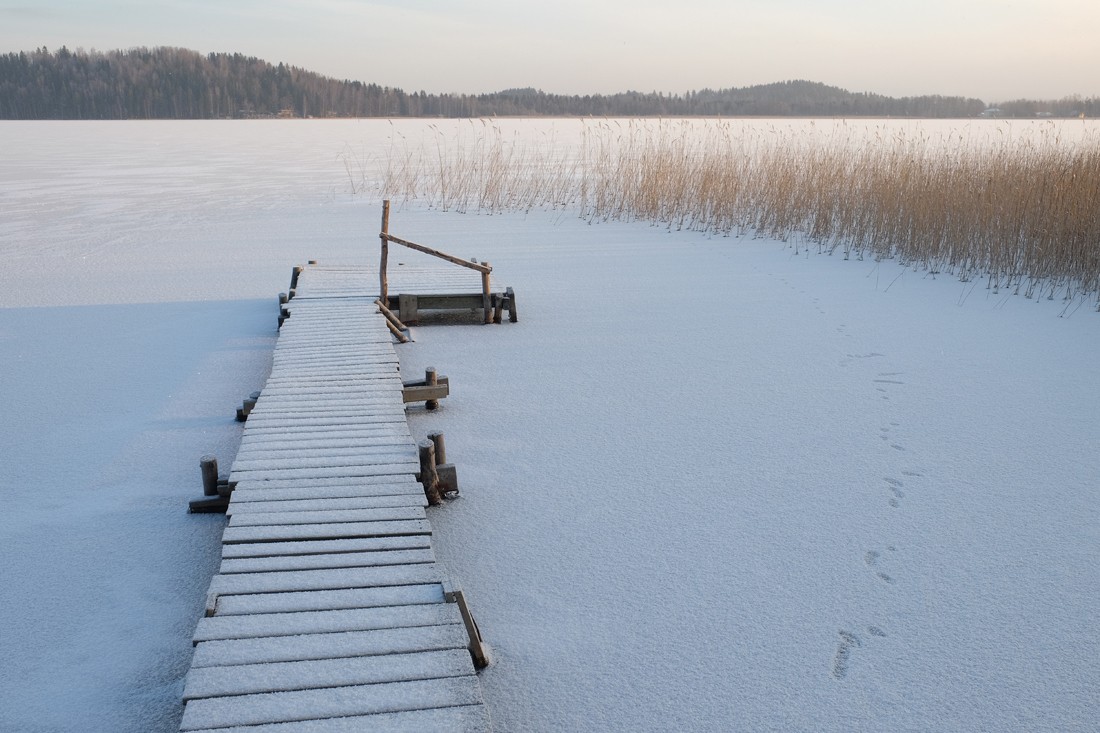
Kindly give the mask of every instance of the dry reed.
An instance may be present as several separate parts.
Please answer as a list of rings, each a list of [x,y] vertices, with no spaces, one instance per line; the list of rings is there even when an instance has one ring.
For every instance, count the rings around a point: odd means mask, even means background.
[[[1072,143],[1062,141],[1053,126],[1014,139],[999,129],[1000,140],[971,140],[960,134],[938,138],[881,127],[872,134],[843,127],[824,137],[768,127],[734,126],[728,123],[626,122],[612,120],[585,124],[579,146],[557,145],[551,136],[534,141],[505,136],[497,126],[484,122],[473,140],[448,141],[438,128],[436,150],[390,152],[381,191],[394,198],[419,199],[445,209],[492,212],[571,208],[590,220],[646,220],[674,227],[723,234],[755,233],[854,257],[895,258],[933,272],[951,272],[966,280],[984,276],[990,289],[1010,288],[1029,297],[1100,293],[1100,143],[1092,136]]]

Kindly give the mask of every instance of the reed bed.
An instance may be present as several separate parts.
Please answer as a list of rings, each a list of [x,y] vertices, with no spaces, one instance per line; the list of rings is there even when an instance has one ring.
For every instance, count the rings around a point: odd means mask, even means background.
[[[941,137],[885,125],[873,131],[843,125],[825,134],[723,121],[705,123],[638,120],[585,123],[579,143],[564,145],[545,135],[539,139],[505,135],[497,125],[482,121],[470,136],[449,139],[437,129],[435,148],[390,150],[381,185],[383,194],[398,199],[417,199],[445,209],[489,212],[572,209],[589,220],[644,220],[683,230],[772,237],[850,258],[894,258],[934,273],[951,272],[966,280],[985,278],[988,288],[1050,298],[1100,294],[1100,141],[1090,135],[1064,142],[1053,124],[1013,136],[1011,128],[993,128],[993,137],[954,132]]]

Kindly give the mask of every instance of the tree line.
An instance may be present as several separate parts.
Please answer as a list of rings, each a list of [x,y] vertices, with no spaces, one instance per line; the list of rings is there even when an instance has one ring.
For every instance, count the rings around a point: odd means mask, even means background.
[[[810,81],[789,81],[743,88],[692,91],[682,94],[626,92],[607,95],[559,95],[528,88],[485,94],[430,94],[348,80],[338,80],[281,63],[276,64],[236,53],[201,54],[191,50],[162,47],[100,52],[71,51],[65,47],[53,52],[44,49],[0,55],[0,119],[206,119],[272,117],[394,117],[579,116],[880,116],[961,118],[979,116],[987,107],[980,99],[936,95],[898,98],[850,91]],[[1073,99],[1055,110],[1050,103],[1015,102],[1000,106],[1002,115],[1033,116],[1044,113],[1064,116],[1100,112],[1100,100]]]

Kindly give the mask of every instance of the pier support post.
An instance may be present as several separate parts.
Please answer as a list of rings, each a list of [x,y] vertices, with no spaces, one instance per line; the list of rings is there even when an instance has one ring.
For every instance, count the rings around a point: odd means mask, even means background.
[[[491,297],[490,269],[491,269],[490,263],[483,261],[481,264],[486,268],[482,273],[482,281],[483,315],[485,324],[491,324],[493,319]]]
[[[459,494],[457,471],[455,465],[447,462],[444,433],[438,432],[428,433],[427,437],[434,445],[435,468],[437,475],[440,494],[446,498],[453,498]]]
[[[430,505],[439,505],[442,501],[442,494],[439,487],[439,477],[436,470],[435,447],[433,441],[425,439],[418,442],[418,449],[420,464],[419,480],[424,488],[425,494]]]
[[[233,487],[228,480],[219,478],[217,459],[212,455],[205,455],[200,458],[200,466],[202,478],[204,498],[190,501],[188,509],[190,513],[225,513]]]
[[[200,465],[203,488],[203,494],[206,496],[218,496],[218,467],[217,458],[212,455],[205,455],[200,458]]]
[[[428,367],[425,371],[425,386],[430,388],[438,386],[436,367]],[[430,399],[425,401],[425,409],[430,411],[439,408],[439,399]]]
[[[387,276],[388,254],[388,230],[390,207],[390,200],[384,200],[383,205],[380,235],[381,246],[379,276],[380,280],[379,285],[379,296],[382,303],[388,305],[388,280]]]

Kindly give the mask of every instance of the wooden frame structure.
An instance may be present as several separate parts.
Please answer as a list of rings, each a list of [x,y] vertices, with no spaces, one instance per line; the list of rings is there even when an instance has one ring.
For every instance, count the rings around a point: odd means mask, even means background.
[[[389,234],[390,200],[384,200],[383,205],[380,235],[379,299],[381,305],[391,311],[396,310],[401,322],[417,322],[421,310],[483,310],[483,323],[502,323],[504,310],[508,310],[510,322],[518,322],[514,291],[509,287],[504,292],[493,293],[491,287],[491,265],[487,262],[468,261],[424,245]],[[477,272],[481,274],[481,292],[424,294],[420,293],[401,293],[391,296],[389,292],[388,271],[389,246],[390,242]]]

